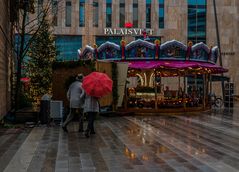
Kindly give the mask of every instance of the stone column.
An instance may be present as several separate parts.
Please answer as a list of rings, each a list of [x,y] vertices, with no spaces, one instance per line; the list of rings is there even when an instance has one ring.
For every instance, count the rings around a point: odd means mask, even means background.
[[[157,32],[158,28],[159,28],[158,17],[159,12],[158,8],[159,4],[158,5],[158,0],[152,0],[151,11],[151,28],[154,30],[153,34],[156,35],[158,35],[154,33]]]
[[[101,7],[99,11],[101,12],[99,13],[103,15],[99,15],[100,20],[99,25],[99,27],[103,29],[104,28],[106,27],[106,0],[102,0],[100,4],[98,5]]]
[[[164,14],[165,20],[164,18],[165,26],[165,27],[162,31],[161,29],[157,31],[159,33],[157,34],[162,34],[164,37],[162,42],[163,42],[174,39],[178,40],[186,44],[187,36],[187,0],[178,1],[174,1],[170,0],[168,1],[164,1],[165,3],[164,10],[165,8]]]
[[[126,0],[125,3],[125,13],[126,11],[125,16],[125,23],[129,22],[133,23],[133,0]]]
[[[236,92],[233,94],[239,95],[239,71],[237,70],[239,62],[238,58],[237,57],[239,54],[239,49],[236,47],[239,47],[239,39],[238,41],[239,32],[238,28],[239,24],[238,11],[239,4],[238,0],[227,0],[222,1],[216,1],[217,9],[217,13],[219,29],[219,34],[221,43],[222,61],[223,67],[229,69],[229,72],[224,74],[225,76],[229,76],[230,77],[232,82],[234,82],[236,86],[234,91]],[[216,34],[215,21],[213,5],[213,0],[208,0],[207,13],[207,44],[213,46],[217,45],[217,39]],[[212,87],[213,93],[214,91],[217,96],[221,96],[221,84],[219,84],[213,83],[213,89]],[[219,63],[219,58],[218,61]]]
[[[62,29],[64,27],[65,21],[65,1],[58,1],[58,5],[57,16],[57,26],[54,26],[54,34],[61,34],[63,32]],[[64,18],[63,15],[63,10],[64,12]]]
[[[125,23],[129,23],[127,22],[133,23],[133,0],[129,0],[125,1],[125,12],[126,10],[125,19]],[[125,39],[127,44],[135,39],[133,38],[135,37],[130,36],[125,36]]]
[[[63,1],[59,1],[59,5],[61,9],[60,11],[61,17],[61,27],[64,28],[65,28],[65,22],[66,8],[66,1],[65,0]]]
[[[139,28],[145,28],[146,26],[146,1],[144,0],[138,0],[138,15],[139,19],[137,20],[139,20],[138,24]]]
[[[94,42],[94,36],[93,38],[94,33],[93,22],[93,8],[92,3],[93,5],[93,0],[88,0],[87,2],[86,0],[85,7],[85,35],[83,35],[83,39],[82,42],[83,40],[82,46],[85,47],[86,45],[90,45],[93,46]]]
[[[72,9],[71,16],[72,14],[71,21],[71,33],[76,33],[79,25],[78,23],[80,22],[78,22],[79,20],[79,15],[76,15],[80,13],[77,13],[77,6],[76,4],[80,1],[76,0],[73,0],[71,1],[72,5]],[[78,21],[76,20],[77,19],[78,19]]]
[[[119,0],[112,0],[112,28],[116,28],[119,27]]]

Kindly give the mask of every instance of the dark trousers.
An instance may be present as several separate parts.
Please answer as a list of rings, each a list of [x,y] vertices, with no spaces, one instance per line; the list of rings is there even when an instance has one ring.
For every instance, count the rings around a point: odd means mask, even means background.
[[[74,116],[79,114],[79,130],[83,130],[83,109],[72,108],[71,107],[70,112],[67,117],[63,124],[63,127],[65,127],[73,120]]]
[[[88,117],[88,122],[87,131],[90,132],[94,132],[94,122],[97,112],[89,112],[87,113]]]

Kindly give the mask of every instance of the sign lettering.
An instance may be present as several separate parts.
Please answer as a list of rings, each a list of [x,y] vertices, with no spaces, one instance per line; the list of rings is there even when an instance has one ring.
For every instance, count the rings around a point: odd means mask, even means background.
[[[146,31],[146,32],[148,35],[152,35],[153,33],[153,29],[149,29],[133,28],[104,28],[104,34],[107,35],[133,35],[131,36],[136,35],[142,35],[142,33]]]

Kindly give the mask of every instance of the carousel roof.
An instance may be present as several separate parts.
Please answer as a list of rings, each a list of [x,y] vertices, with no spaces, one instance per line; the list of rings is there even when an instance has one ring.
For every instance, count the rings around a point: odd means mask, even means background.
[[[161,68],[167,70],[175,69],[190,73],[214,73],[212,74],[228,72],[228,70],[220,66],[216,65],[219,55],[219,51],[217,46],[212,47],[212,46],[209,47],[205,44],[201,42],[194,45],[190,44],[186,45],[179,41],[175,40],[168,41],[164,43],[160,44],[160,41],[155,41],[154,44],[145,40],[138,39],[127,44],[122,41],[120,45],[110,42],[106,42],[97,48],[97,46],[93,47],[87,46],[85,47],[84,51],[78,51],[80,59],[84,59],[93,58],[97,60],[110,61],[114,61],[118,62],[123,61],[129,62],[129,67],[135,69],[156,69]]]
[[[159,69],[157,68],[166,69],[174,69],[181,70],[179,69],[186,70],[200,70],[200,72],[213,73],[223,73],[228,71],[228,70],[215,64],[206,62],[187,61],[179,61],[165,60],[149,61],[145,61],[141,60],[143,61],[130,61],[129,64],[129,68],[136,69]]]

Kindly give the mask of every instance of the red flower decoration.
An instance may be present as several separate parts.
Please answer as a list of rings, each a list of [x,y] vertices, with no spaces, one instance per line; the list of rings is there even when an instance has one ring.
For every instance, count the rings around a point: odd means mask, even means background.
[[[125,23],[124,27],[125,25],[125,28],[132,28],[133,26],[133,24],[129,22]]]

